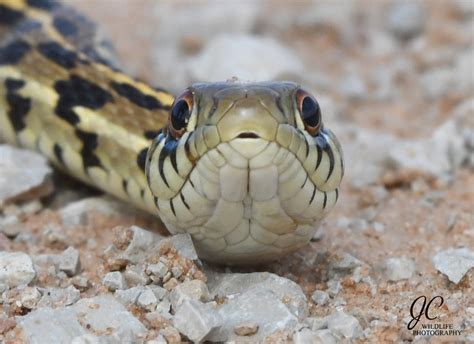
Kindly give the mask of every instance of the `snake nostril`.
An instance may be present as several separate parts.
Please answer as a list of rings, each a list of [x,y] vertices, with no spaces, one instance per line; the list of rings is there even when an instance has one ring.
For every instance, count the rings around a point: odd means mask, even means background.
[[[236,137],[239,138],[256,138],[254,139],[260,138],[260,136],[252,132],[244,132],[240,134]]]

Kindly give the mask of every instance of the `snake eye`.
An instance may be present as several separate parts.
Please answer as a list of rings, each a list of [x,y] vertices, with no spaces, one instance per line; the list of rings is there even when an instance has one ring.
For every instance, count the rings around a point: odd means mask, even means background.
[[[193,103],[193,95],[191,91],[187,90],[177,98],[175,100],[172,106],[169,118],[169,128],[172,135],[176,138],[181,137],[184,133],[186,129],[192,109]]]
[[[306,130],[310,135],[315,136],[318,132],[321,125],[321,112],[320,107],[317,101],[310,94],[305,91],[300,89],[296,94],[297,102],[298,109]]]

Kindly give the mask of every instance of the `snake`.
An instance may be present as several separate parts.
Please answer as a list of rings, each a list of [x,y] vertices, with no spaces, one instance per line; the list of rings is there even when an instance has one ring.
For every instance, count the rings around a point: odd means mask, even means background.
[[[323,124],[320,106],[315,96],[296,83],[287,81],[243,81],[233,78],[226,81],[194,83],[176,97],[162,88],[153,87],[122,72],[118,66],[111,47],[98,32],[95,24],[74,10],[54,1],[40,0],[0,0],[0,142],[41,152],[56,167],[77,179],[126,201],[157,216],[171,234],[189,233],[201,259],[222,264],[255,264],[274,260],[299,250],[309,243],[315,232],[338,199],[340,185],[344,172],[343,154],[340,143],[332,131]]]

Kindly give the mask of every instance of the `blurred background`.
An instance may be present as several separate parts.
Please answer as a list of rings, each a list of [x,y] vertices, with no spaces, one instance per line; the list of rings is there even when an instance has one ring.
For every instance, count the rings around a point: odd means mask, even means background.
[[[286,79],[298,82],[314,93],[322,108],[325,123],[342,139],[348,162],[348,181],[358,187],[368,185],[378,180],[389,168],[398,167],[447,178],[460,166],[472,163],[472,133],[474,117],[466,114],[473,111],[474,59],[474,2],[469,0],[449,1],[238,1],[183,1],[119,0],[111,1],[75,0],[73,5],[96,21],[113,43],[124,71],[177,94],[192,82],[225,80],[234,77],[246,80],[273,80]]]

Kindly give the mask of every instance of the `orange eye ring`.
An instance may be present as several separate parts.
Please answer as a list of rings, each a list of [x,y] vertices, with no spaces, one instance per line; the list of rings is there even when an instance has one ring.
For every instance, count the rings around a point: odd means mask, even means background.
[[[168,123],[169,131],[174,138],[179,138],[185,133],[186,129],[193,107],[193,95],[192,91],[188,89],[189,90],[184,91],[181,95],[174,100],[173,104],[169,113]]]
[[[318,103],[314,97],[307,92],[301,89],[296,92],[296,97],[297,107],[306,130],[311,136],[316,136],[321,128],[322,119],[320,107]]]

